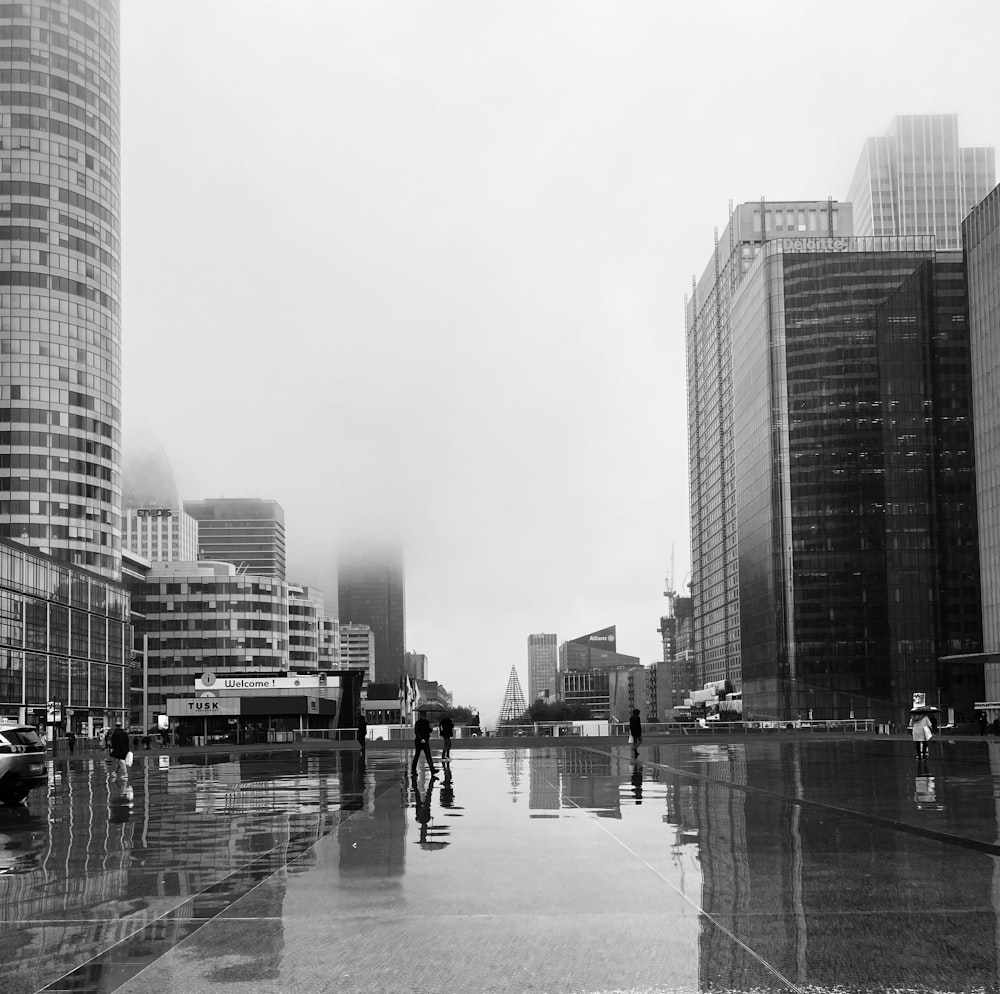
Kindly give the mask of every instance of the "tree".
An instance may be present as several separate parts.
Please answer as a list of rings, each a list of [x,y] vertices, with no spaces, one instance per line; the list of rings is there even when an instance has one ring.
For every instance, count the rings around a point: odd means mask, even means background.
[[[535,700],[529,707],[526,713],[527,719],[533,722],[549,722],[592,719],[591,709],[585,705],[575,705],[557,701],[550,703],[540,700]]]
[[[454,706],[447,711],[456,725],[476,726],[480,725],[479,714],[477,710],[468,706]]]

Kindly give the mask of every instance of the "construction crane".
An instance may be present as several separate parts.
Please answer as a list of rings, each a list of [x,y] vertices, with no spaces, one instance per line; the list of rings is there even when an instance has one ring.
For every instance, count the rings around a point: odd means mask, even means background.
[[[676,595],[676,591],[674,588],[675,556],[675,546],[672,542],[671,552],[670,574],[666,579],[666,588],[663,595],[668,599],[668,617],[674,618],[674,603]]]

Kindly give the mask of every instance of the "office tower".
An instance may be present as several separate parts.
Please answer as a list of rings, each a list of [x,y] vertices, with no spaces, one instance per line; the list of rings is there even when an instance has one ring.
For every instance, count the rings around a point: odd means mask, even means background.
[[[0,437],[5,455],[0,471],[0,535],[111,579],[121,578],[121,412],[119,104],[119,17],[117,0],[80,0],[69,6],[51,1],[0,6],[0,69],[4,78],[0,152],[0,246],[3,264],[0,273]]]
[[[992,655],[985,664],[985,701],[1000,702],[1000,543],[1000,394],[996,391],[1000,377],[1000,187],[996,187],[972,212],[963,225],[963,239],[968,273],[973,405],[975,413],[975,447],[981,567],[984,653]]]
[[[139,631],[147,637],[149,680],[149,707],[155,712],[165,712],[166,699],[191,697],[194,678],[206,672],[221,676],[273,675],[289,669],[289,596],[287,583],[268,576],[238,574],[235,565],[223,562],[153,563],[142,584],[132,594],[132,607],[143,618]]]
[[[740,626],[735,504],[731,310],[735,289],[767,238],[801,237],[804,244],[840,244],[852,231],[851,206],[830,201],[746,203],[735,208],[701,280],[694,287],[686,309],[688,412],[689,497],[691,537],[693,618],[692,643],[700,672],[698,683],[728,679],[738,687],[740,679]]]
[[[403,675],[406,633],[404,570],[401,547],[393,546],[359,545],[341,550],[338,562],[338,591],[339,617],[342,624],[347,623],[369,625],[374,635],[375,667],[375,682],[398,684]]]
[[[688,365],[695,645],[704,660],[704,680],[728,678],[742,688],[745,714],[786,719],[812,709],[817,717],[865,717],[898,722],[907,714],[911,692],[924,690],[960,710],[970,706],[976,690],[967,673],[938,662],[948,652],[975,651],[981,642],[966,290],[962,254],[934,252],[934,238],[782,237],[736,249],[721,267],[718,255],[688,306]],[[743,226],[746,212],[763,208],[749,203],[733,216]]]
[[[885,135],[867,138],[847,197],[854,207],[854,230],[857,235],[901,236],[935,235],[937,250],[961,248],[961,223],[974,206],[983,199],[995,183],[995,150],[991,147],[960,147],[958,140],[958,117],[953,114],[940,115],[907,115],[895,117]]]
[[[414,679],[427,680],[428,659],[428,655],[409,651],[404,654],[404,673]]]
[[[516,667],[512,666],[507,685],[499,713],[499,724],[516,722],[522,719],[527,709],[519,679],[516,671]]]
[[[563,642],[559,647],[559,672],[585,672],[597,669],[620,667],[629,667],[639,665],[639,658],[617,652],[616,626],[611,626],[604,629],[583,635]]]
[[[272,500],[244,498],[218,498],[184,502],[184,510],[199,522],[199,559],[233,563],[241,573],[285,579],[285,543],[284,512],[280,504]]]
[[[316,670],[320,665],[320,622],[325,612],[325,599],[322,591],[310,587],[289,584],[288,589],[288,636],[290,668],[297,671]]]
[[[374,682],[376,658],[374,633],[367,624],[339,623],[340,657],[340,664],[343,668],[363,671],[368,682]]]
[[[554,695],[554,691],[558,660],[557,634],[530,634],[527,639],[528,665],[529,699],[533,701]]]
[[[122,520],[123,528],[122,546],[124,550],[150,561],[195,561],[198,557],[198,521],[179,507],[125,507]]]

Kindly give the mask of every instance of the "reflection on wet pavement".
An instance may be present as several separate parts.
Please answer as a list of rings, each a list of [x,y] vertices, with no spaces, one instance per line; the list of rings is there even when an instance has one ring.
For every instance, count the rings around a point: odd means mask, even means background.
[[[995,990],[1000,980],[998,948],[1000,746],[985,740],[947,742],[919,769],[904,739],[801,740],[648,745],[634,762],[627,747],[607,744],[458,750],[436,779],[411,774],[403,751],[370,749],[365,764],[353,750],[212,755],[140,755],[127,784],[111,782],[97,759],[52,762],[50,795],[32,798],[30,809],[0,809],[0,992],[145,992],[342,991],[555,992]]]

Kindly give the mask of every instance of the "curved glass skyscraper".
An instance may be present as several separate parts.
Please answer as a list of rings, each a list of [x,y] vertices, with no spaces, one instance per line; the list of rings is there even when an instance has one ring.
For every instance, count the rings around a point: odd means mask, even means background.
[[[0,537],[8,537],[110,578],[120,579],[121,539],[120,421],[121,417],[119,103],[119,0],[37,0],[33,3],[0,3],[0,383]]]

